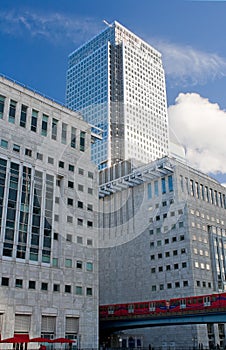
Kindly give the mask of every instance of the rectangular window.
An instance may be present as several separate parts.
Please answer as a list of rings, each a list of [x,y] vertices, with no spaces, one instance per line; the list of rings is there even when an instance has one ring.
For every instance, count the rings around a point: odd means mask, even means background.
[[[22,104],[21,109],[20,122],[20,126],[25,128],[26,127],[27,113],[27,109],[28,107]]]
[[[41,134],[43,136],[47,136],[48,126],[48,116],[44,114],[43,115],[42,119]]]
[[[65,262],[65,267],[70,268],[72,268],[72,259],[66,259]]]
[[[86,290],[86,295],[88,296],[92,296],[92,288],[87,287]]]
[[[36,158],[41,161],[43,160],[43,154],[42,154],[38,152],[37,151]]]
[[[22,288],[23,286],[23,280],[21,279],[16,279],[15,283],[15,287],[18,288]]]
[[[76,128],[72,127],[71,128],[71,146],[72,148],[76,148]]]
[[[57,140],[57,126],[58,120],[54,118],[52,120],[52,134],[51,136],[53,140]]]
[[[87,262],[86,265],[86,271],[93,271],[93,263],[91,262]]]
[[[31,131],[36,132],[37,132],[37,127],[38,115],[38,111],[34,110],[32,110],[31,125]]]
[[[150,182],[148,185],[148,199],[152,199],[152,186]]]
[[[168,184],[169,192],[172,192],[173,190],[173,176],[171,175],[169,176],[168,177]]]
[[[155,196],[158,196],[159,194],[158,185],[158,181],[155,181],[154,184],[154,190]]]
[[[93,173],[93,172],[88,171],[88,178],[93,179],[94,174]]]
[[[16,144],[13,144],[13,150],[14,152],[18,152],[19,154],[20,150],[20,146]]]
[[[28,288],[31,289],[35,289],[36,287],[36,281],[31,280],[30,279]]]
[[[0,147],[1,146],[3,148],[7,149],[8,147],[8,141],[3,139],[1,139]]]
[[[67,124],[63,123],[62,122],[62,126],[61,139],[61,143],[66,144],[67,142]]]
[[[85,149],[85,132],[81,131],[80,134],[80,151],[83,151],[84,153]]]
[[[68,169],[69,171],[74,172],[74,165],[70,164],[69,163]]]
[[[1,285],[4,286],[9,286],[9,278],[7,277],[2,277]]]
[[[32,155],[32,150],[30,149],[25,148],[25,155],[31,157]]]
[[[4,110],[5,98],[4,96],[0,95],[0,119],[3,119]]]
[[[52,266],[54,267],[58,267],[58,258],[52,258]]]
[[[165,194],[166,192],[166,182],[165,178],[163,178],[161,179],[162,189],[162,194]]]
[[[10,100],[9,113],[9,119],[8,119],[10,123],[15,123],[16,107],[17,102],[12,100]]]
[[[60,168],[64,168],[64,162],[63,161],[59,161],[59,166]]]
[[[48,290],[48,283],[44,282],[42,282],[41,285],[41,290],[46,291]]]
[[[82,287],[80,286],[76,286],[76,290],[75,291],[76,295],[82,295]]]
[[[60,285],[58,284],[53,284],[53,292],[60,292]]]

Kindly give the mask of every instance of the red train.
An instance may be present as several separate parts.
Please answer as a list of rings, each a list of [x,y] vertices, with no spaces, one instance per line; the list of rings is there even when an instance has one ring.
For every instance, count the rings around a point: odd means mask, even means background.
[[[129,317],[139,317],[151,316],[155,317],[166,314],[169,315],[169,313],[178,314],[186,313],[199,312],[205,311],[212,312],[216,311],[218,312],[222,311],[226,311],[226,293],[221,293],[219,294],[213,294],[207,295],[178,298],[166,300],[159,300],[151,301],[120,304],[102,305],[99,309],[100,315],[100,319],[105,320],[107,319]]]

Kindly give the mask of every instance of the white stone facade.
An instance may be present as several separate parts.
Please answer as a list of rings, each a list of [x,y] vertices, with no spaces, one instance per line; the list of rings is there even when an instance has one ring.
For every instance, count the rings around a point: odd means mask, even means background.
[[[90,150],[91,136],[90,127],[74,112],[38,94],[2,77],[0,77],[0,212],[0,332],[2,340],[18,333],[29,334],[30,338],[42,336],[51,338],[64,337],[76,339],[79,348],[96,348],[98,343],[98,270],[97,233],[97,193],[96,168],[90,160]],[[28,347],[38,346],[29,342]],[[0,348],[6,348],[7,344],[1,344]]]
[[[100,269],[100,305],[106,304],[123,303],[176,298],[195,295],[203,295],[226,290],[225,272],[226,244],[226,189],[213,179],[206,175],[174,159],[166,157],[151,163],[146,166],[134,169],[120,177],[112,178],[106,174],[113,174],[110,169],[103,171],[101,175],[100,196],[100,250],[99,257],[101,262]],[[167,348],[172,345],[179,348],[185,345],[192,347],[194,343],[209,346],[210,342],[225,344],[224,324],[213,328],[201,325],[195,326],[180,327],[180,334],[176,333],[174,327],[144,330],[144,342],[146,346],[150,343],[155,347],[163,346]],[[104,183],[104,178],[109,180]],[[137,333],[141,333],[140,328]]]

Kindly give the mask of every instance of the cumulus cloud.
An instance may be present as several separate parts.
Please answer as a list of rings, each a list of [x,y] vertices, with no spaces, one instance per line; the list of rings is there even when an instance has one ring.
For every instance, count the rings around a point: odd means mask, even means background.
[[[202,97],[196,93],[180,93],[176,99],[175,105],[170,106],[168,110],[169,118],[170,132],[185,149],[188,162],[194,167],[199,169],[204,172],[216,174],[219,173],[226,173],[225,148],[226,150],[226,112],[219,108],[218,104],[211,103],[208,99]]]
[[[88,17],[80,17],[65,15],[58,13],[38,13],[27,11],[29,10],[23,11],[19,12],[11,11],[8,12],[0,11],[0,30],[12,36],[18,36],[28,34],[32,37],[42,37],[53,43],[59,44],[69,40],[74,43],[82,43],[100,30],[100,25],[98,26],[96,21],[92,18]]]
[[[226,60],[215,53],[204,52],[188,46],[179,45],[163,41],[156,40],[154,39],[153,41],[149,40],[149,42],[159,50],[162,54],[163,61],[166,75],[168,79],[168,83],[173,86],[184,86],[200,84],[205,84],[207,80],[214,79],[226,76]]]

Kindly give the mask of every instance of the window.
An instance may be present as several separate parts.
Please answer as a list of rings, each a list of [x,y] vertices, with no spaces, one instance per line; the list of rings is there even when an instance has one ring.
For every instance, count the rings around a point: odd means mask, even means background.
[[[94,174],[93,173],[93,172],[88,171],[88,178],[93,179]]]
[[[27,148],[25,148],[25,155],[31,157],[32,155],[32,150]]]
[[[66,237],[66,241],[68,242],[72,242],[72,235],[71,234],[67,234]]]
[[[88,204],[87,207],[88,212],[89,211],[93,211],[93,205],[92,204]]]
[[[28,107],[22,104],[21,109],[20,122],[20,126],[25,128],[26,126],[27,113],[27,109]]]
[[[48,283],[44,282],[42,282],[41,285],[41,290],[46,291],[48,290]]]
[[[171,266],[170,265],[166,265],[166,271],[167,271],[171,270]]]
[[[48,163],[50,164],[54,164],[54,158],[50,157],[48,157]]]
[[[1,285],[4,286],[9,286],[9,278],[7,277],[2,277]]]
[[[167,283],[167,289],[171,289],[172,287],[172,283]]]
[[[188,281],[183,281],[183,285],[184,287],[188,287]]]
[[[179,269],[179,264],[177,263],[174,264],[174,268],[175,270]]]
[[[65,293],[71,293],[71,285],[65,285]]]
[[[92,288],[88,287],[86,289],[86,295],[88,296],[92,296]]]
[[[31,289],[35,289],[36,287],[36,281],[30,280],[29,283],[28,288]]]
[[[175,288],[180,288],[180,282],[175,282]]]
[[[83,192],[84,188],[84,186],[80,184],[78,184],[78,190]]]
[[[166,192],[166,182],[165,178],[163,178],[161,179],[162,189],[162,194],[165,194]]]
[[[71,198],[67,198],[67,203],[69,206],[73,206],[73,199]]]
[[[156,291],[157,290],[156,285],[152,285],[151,289],[152,291]]]
[[[8,141],[3,139],[1,139],[1,144],[0,144],[2,148],[3,148],[7,149],[8,147]]]
[[[83,219],[79,218],[77,219],[77,223],[79,226],[83,226]]]
[[[43,154],[42,154],[38,152],[37,152],[36,156],[37,160],[38,160],[42,161],[43,159]]]
[[[52,266],[54,267],[58,267],[58,258],[53,258],[52,261]]]
[[[86,271],[93,271],[93,263],[91,262],[87,262],[86,265]]]
[[[80,175],[84,175],[84,169],[80,168],[78,168],[78,174]]]
[[[32,110],[31,125],[31,131],[36,132],[37,132],[37,123],[38,115],[38,111],[34,110]]]
[[[84,153],[85,149],[85,132],[81,131],[80,134],[80,151],[83,151]]]
[[[158,181],[154,181],[154,190],[155,196],[158,196],[159,194],[158,185]]]
[[[181,228],[185,225],[184,224],[183,222],[179,222],[179,228]]]
[[[93,244],[93,243],[92,239],[87,239],[87,244],[88,246],[92,246]]]
[[[17,102],[12,100],[10,100],[9,113],[9,122],[11,123],[15,123],[16,107]]]
[[[73,217],[69,216],[67,216],[67,222],[69,223],[73,223]]]
[[[77,243],[79,244],[83,244],[83,237],[79,236],[77,236]]]
[[[18,288],[22,288],[23,286],[23,280],[21,279],[16,279],[15,283],[15,287]]]
[[[68,181],[68,188],[74,188],[74,182],[70,181]]]
[[[186,268],[187,267],[187,263],[186,262],[182,262],[182,268]]]
[[[76,128],[72,127],[71,128],[71,146],[72,148],[76,148]]]
[[[1,95],[0,96],[0,119],[3,119],[4,109],[5,97]]]
[[[172,192],[173,190],[173,178],[171,174],[169,177],[168,175],[168,184],[169,192]]]
[[[151,268],[151,273],[155,273],[156,272],[156,268],[154,267]]]
[[[89,227],[93,227],[93,222],[91,221],[87,221],[87,226]]]
[[[43,115],[42,120],[41,131],[41,135],[43,136],[47,136],[48,124],[48,116],[44,114]]]
[[[53,292],[60,292],[60,284],[53,284]]]
[[[93,189],[92,188],[88,188],[88,194],[93,195]]]
[[[72,259],[65,259],[65,267],[70,268],[72,268]]]
[[[75,291],[76,295],[82,295],[82,287],[80,286],[76,286],[76,290]]]
[[[74,172],[74,165],[70,164],[69,163],[68,169],[69,171]]]
[[[84,209],[83,208],[83,202],[79,201],[77,203],[78,208]]]
[[[67,142],[67,124],[63,123],[62,122],[62,126],[61,139],[61,143],[66,144]]]
[[[20,146],[16,144],[13,144],[13,150],[14,152],[18,152],[19,154],[20,150]]]
[[[54,240],[58,240],[58,233],[56,232],[54,232]]]
[[[78,269],[82,269],[82,261],[78,260],[76,263],[76,268]]]
[[[64,162],[63,161],[59,161],[59,166],[60,168],[64,168]]]
[[[152,199],[152,186],[150,182],[148,185],[148,199]]]
[[[51,136],[53,140],[57,140],[57,128],[58,120],[54,118],[52,120],[52,134]]]

